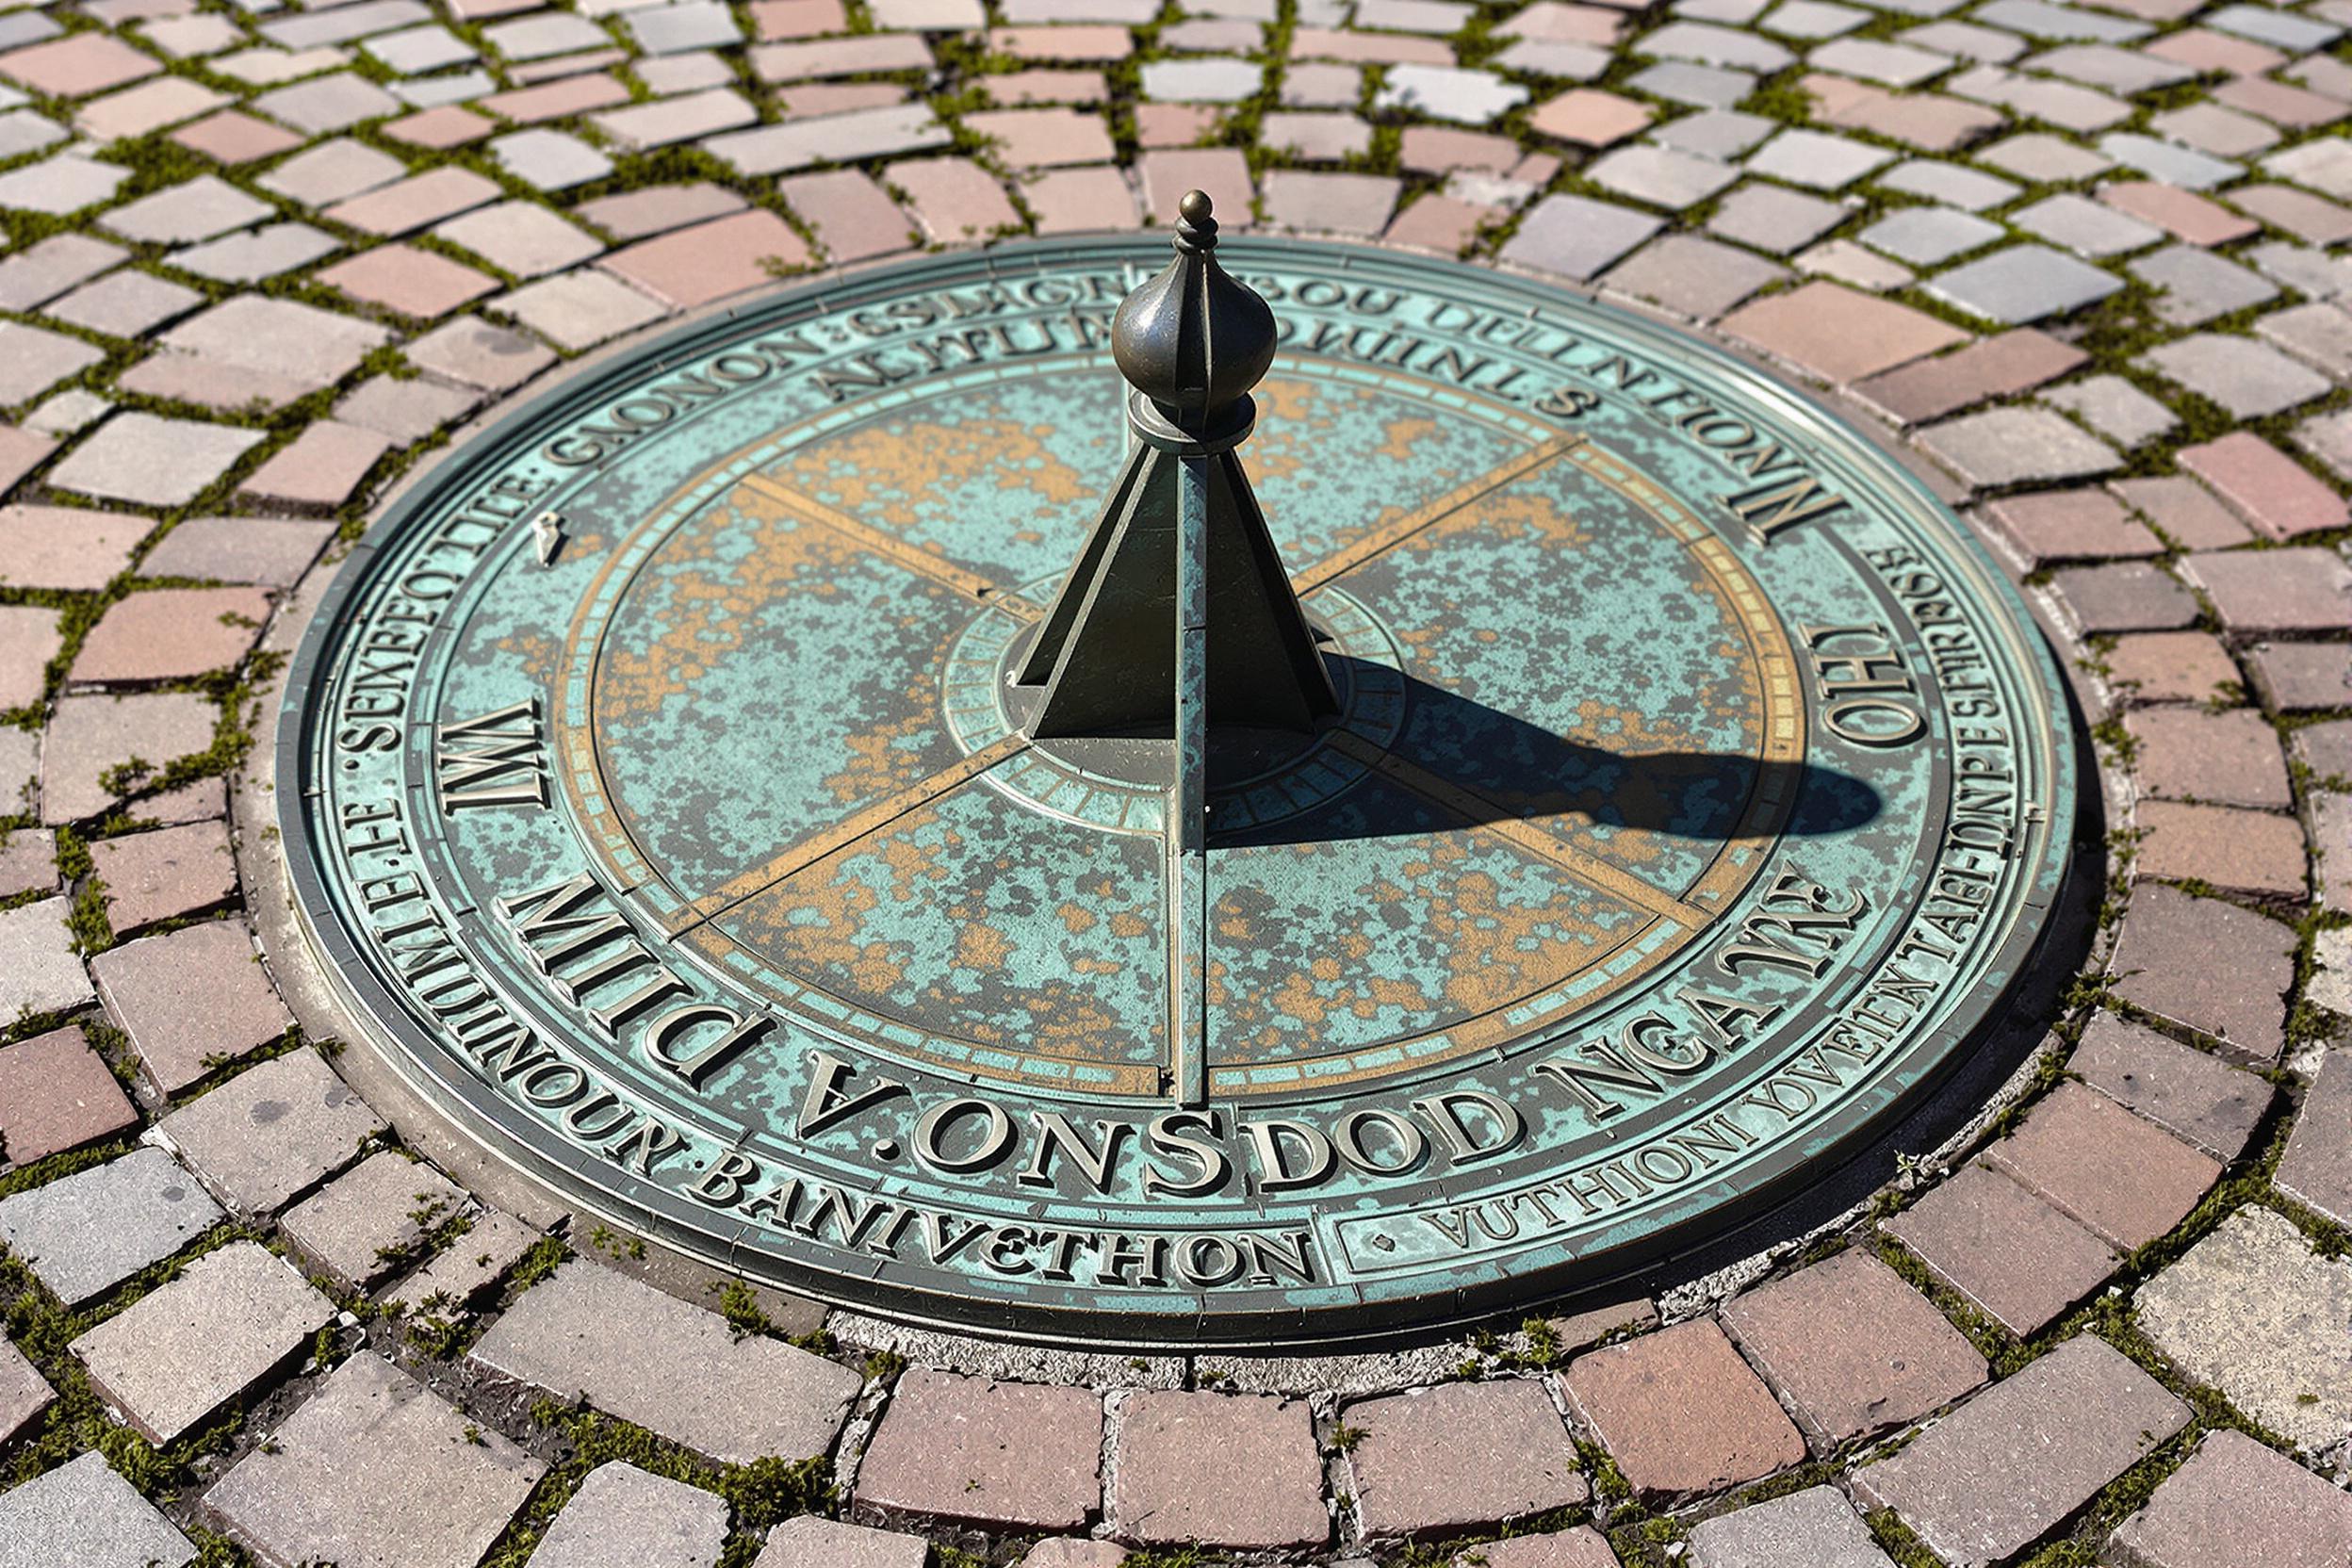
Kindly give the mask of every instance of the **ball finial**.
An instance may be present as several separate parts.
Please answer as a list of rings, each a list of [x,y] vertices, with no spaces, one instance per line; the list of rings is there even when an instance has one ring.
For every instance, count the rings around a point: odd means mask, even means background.
[[[1116,315],[1112,335],[1113,355],[1128,382],[1184,430],[1202,430],[1248,393],[1270,367],[1277,341],[1272,311],[1259,295],[1228,273],[1217,263],[1217,227],[1210,196],[1196,188],[1181,197],[1168,267],[1130,294]]]

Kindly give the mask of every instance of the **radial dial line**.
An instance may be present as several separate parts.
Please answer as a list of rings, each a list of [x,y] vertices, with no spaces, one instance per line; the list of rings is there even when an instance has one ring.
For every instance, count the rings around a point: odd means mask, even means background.
[[[1293,591],[1303,596],[1385,553],[1487,495],[1537,470],[1587,441],[1581,433],[1568,433],[1524,451],[1468,482],[1372,531],[1327,559],[1292,577]]]
[[[1713,917],[1642,881],[1612,864],[1546,832],[1480,792],[1448,779],[1396,754],[1368,746],[1349,731],[1334,731],[1333,747],[1421,797],[1558,866],[1590,885],[1650,913],[1673,919],[1694,930]]]
[[[808,520],[824,525],[854,540],[874,553],[975,599],[990,603],[1023,620],[1035,620],[1044,612],[1040,607],[987,577],[964,567],[934,552],[854,517],[761,474],[749,475],[742,484]]]
[[[965,757],[950,766],[884,798],[734,878],[679,912],[670,928],[675,936],[714,919],[810,866],[884,830],[906,815],[937,800],[1026,748],[1027,738],[1015,733]]]

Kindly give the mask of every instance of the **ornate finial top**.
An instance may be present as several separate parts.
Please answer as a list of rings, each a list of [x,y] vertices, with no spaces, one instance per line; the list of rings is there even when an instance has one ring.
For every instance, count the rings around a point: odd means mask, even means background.
[[[1182,197],[1172,246],[1176,255],[1162,272],[1131,293],[1117,313],[1111,336],[1114,357],[1124,377],[1179,428],[1197,433],[1206,430],[1263,377],[1274,358],[1276,333],[1273,314],[1262,297],[1224,271],[1214,257],[1218,228],[1210,196],[1195,189]]]

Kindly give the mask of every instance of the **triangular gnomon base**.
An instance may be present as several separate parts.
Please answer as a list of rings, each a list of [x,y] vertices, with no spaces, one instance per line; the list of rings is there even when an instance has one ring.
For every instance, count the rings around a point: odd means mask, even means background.
[[[1210,724],[1310,732],[1317,719],[1339,711],[1334,689],[1237,456],[1230,449],[1193,458],[1136,444],[1018,674],[1020,684],[1047,687],[1028,728],[1037,738],[1169,733],[1174,720],[1178,652],[1176,614],[1179,488],[1185,464],[1200,464],[1206,485],[1208,530],[1207,710]]]

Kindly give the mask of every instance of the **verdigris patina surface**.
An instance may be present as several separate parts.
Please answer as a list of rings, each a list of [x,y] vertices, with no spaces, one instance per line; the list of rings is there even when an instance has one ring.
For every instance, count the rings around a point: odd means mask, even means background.
[[[1273,306],[1282,342],[1241,455],[1338,705],[1305,733],[1227,736],[1210,756],[1197,1033],[1169,998],[1188,947],[1170,926],[1167,741],[1048,733],[1025,677],[1041,625],[1128,452],[1111,313],[1162,259],[1144,242],[1102,239],[939,257],[779,292],[582,375],[475,439],[381,520],[344,569],[302,648],[280,747],[286,846],[307,930],[352,1007],[411,1081],[488,1144],[594,1210],[756,1277],[922,1320],[1126,1346],[1298,1343],[1466,1318],[1591,1283],[1720,1231],[1869,1133],[1966,1054],[2031,956],[2063,876],[2074,796],[2057,676],[2012,592],[1925,490],[1825,412],[1723,353],[1569,293],[1465,266],[1302,242],[1226,241],[1218,256]]]

